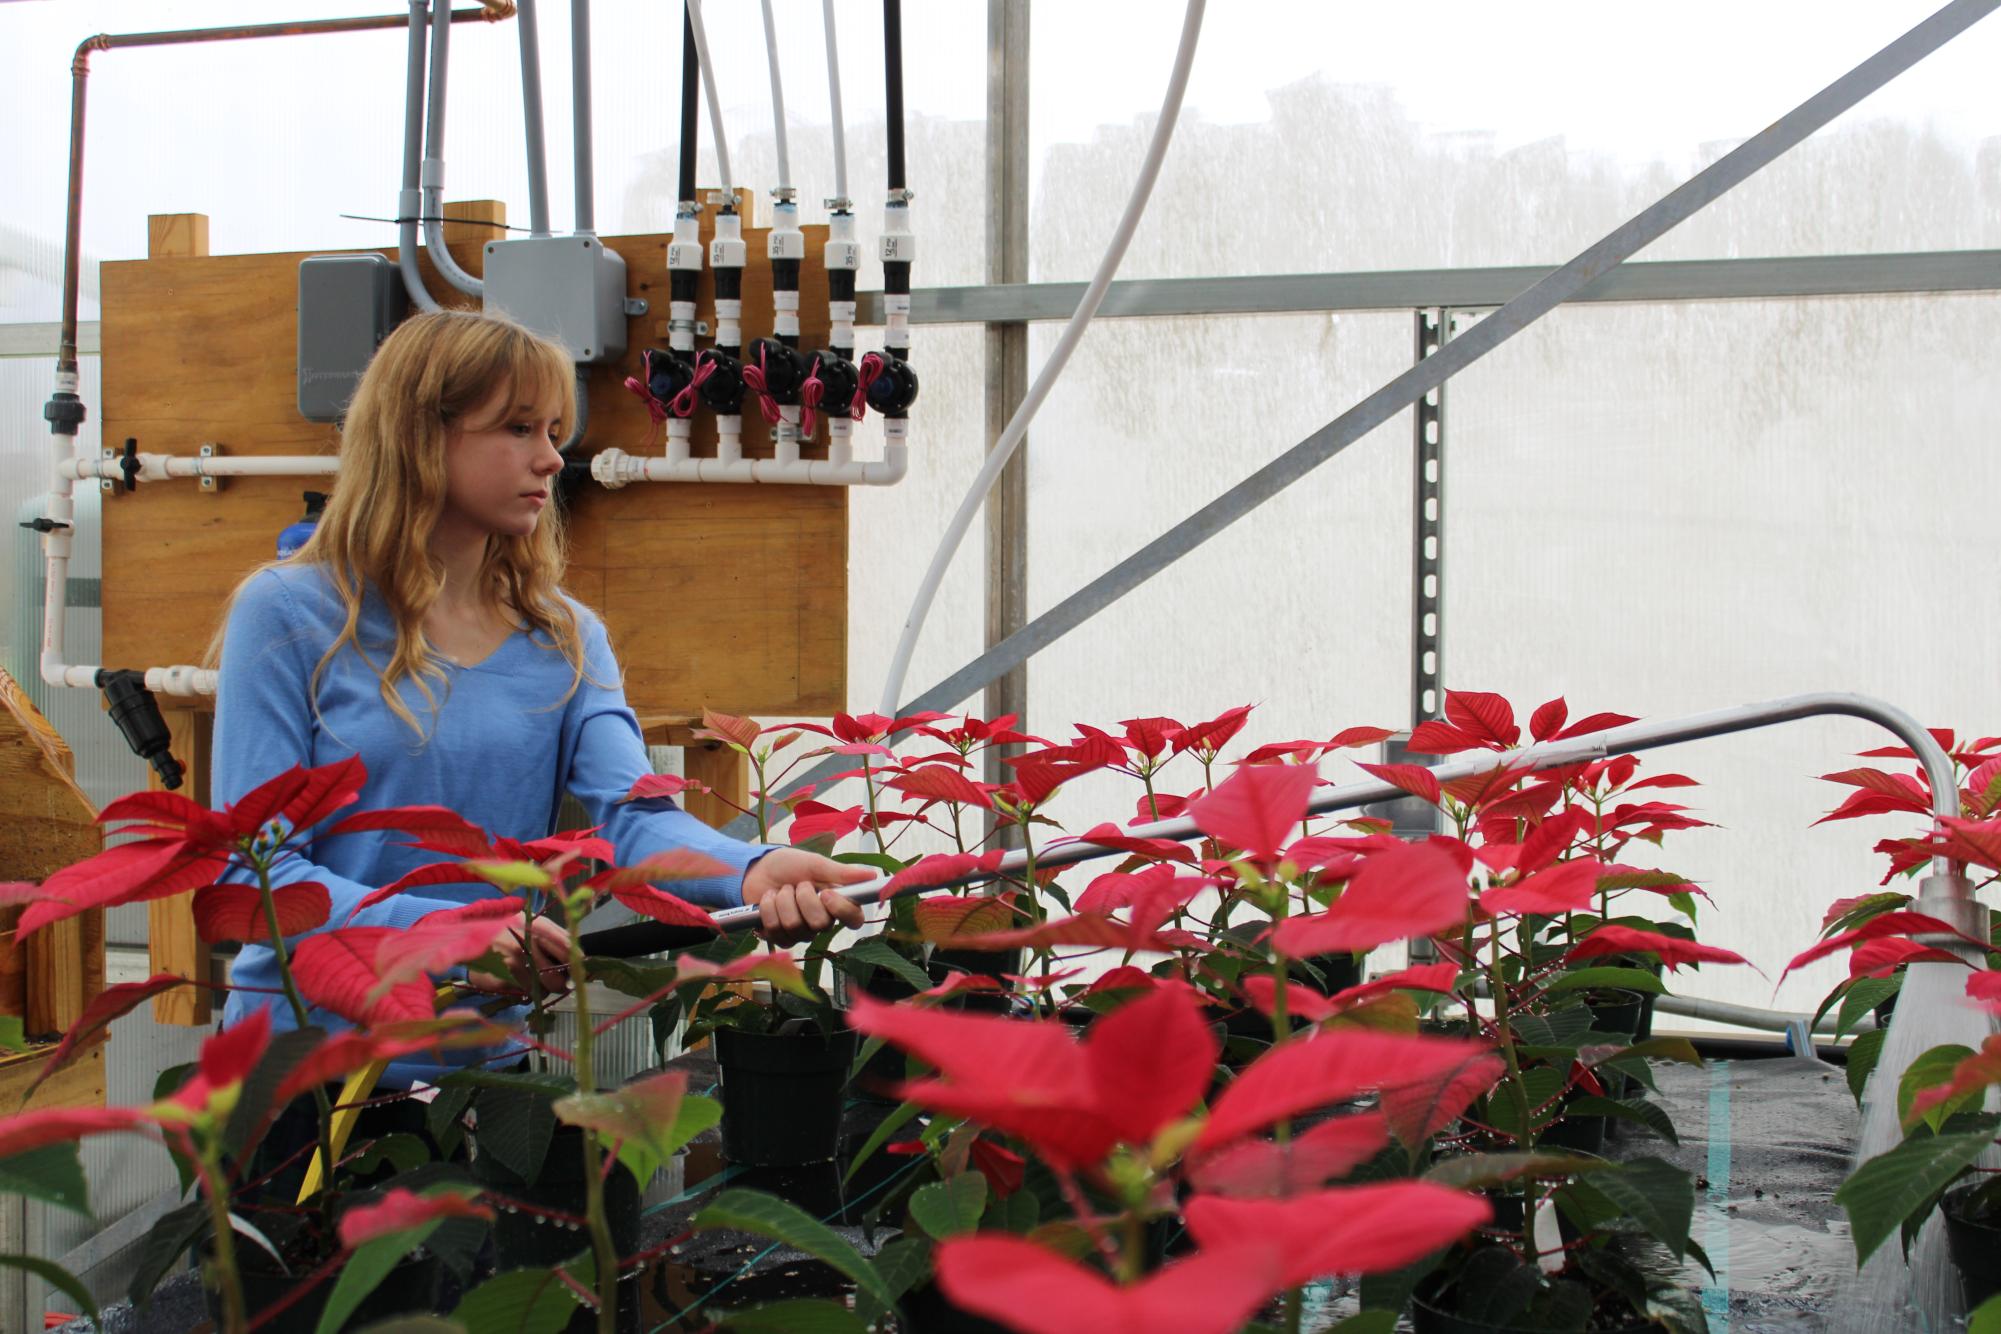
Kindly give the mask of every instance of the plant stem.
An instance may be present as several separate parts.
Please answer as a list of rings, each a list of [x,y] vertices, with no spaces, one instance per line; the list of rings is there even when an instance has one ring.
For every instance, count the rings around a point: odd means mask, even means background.
[[[753,767],[757,785],[756,817],[758,828],[758,839],[760,843],[767,842],[769,837],[768,818],[768,786],[765,773],[765,758],[747,751]]]
[[[586,1213],[593,1246],[599,1304],[597,1316],[597,1334],[616,1334],[618,1299],[618,1257],[611,1238],[605,1209],[602,1164],[596,1135],[586,1128],[581,1134],[586,1193]],[[563,902],[569,936],[569,968],[575,1005],[577,1036],[574,1066],[579,1093],[586,1096],[596,1093],[593,1060],[593,1040],[584,956],[577,933],[577,914],[568,898]]]
[[[1509,1014],[1509,997],[1500,966],[1500,939],[1497,927],[1490,930],[1490,947],[1489,982],[1494,1001],[1498,1041],[1508,1069],[1508,1082],[1517,1117],[1517,1127],[1513,1136],[1518,1149],[1526,1151],[1532,1147],[1530,1110],[1517,1051],[1513,1040]],[[1524,1212],[1522,1227],[1525,1259],[1533,1260],[1536,1250],[1533,1235],[1535,1193],[1533,1181],[1525,1179],[1523,1188]]]
[[[206,1145],[196,1158],[202,1179],[202,1188],[208,1203],[214,1237],[214,1261],[224,1307],[224,1334],[240,1334],[245,1327],[245,1313],[239,1273],[237,1268],[227,1195],[224,1189],[217,1155],[213,1145]]]
[[[876,841],[879,855],[888,856],[888,848],[883,836],[881,825],[876,818],[877,811],[875,786],[868,756],[862,755],[862,771],[864,779],[865,801],[872,833]]]
[[[309,1028],[309,1011],[299,991],[290,966],[289,955],[280,927],[270,875],[271,857],[252,853],[251,859],[257,875],[261,906],[284,993],[292,1010],[296,1028]],[[313,1091],[320,1145],[322,1212],[330,1223],[332,1202],[331,1190],[335,1164],[335,1143],[332,1127],[332,1105],[322,1084],[314,1084]]]

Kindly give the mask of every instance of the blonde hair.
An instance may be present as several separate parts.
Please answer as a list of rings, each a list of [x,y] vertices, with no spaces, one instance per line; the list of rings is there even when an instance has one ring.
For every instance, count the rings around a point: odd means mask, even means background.
[[[321,566],[345,609],[345,624],[313,671],[312,694],[335,655],[347,644],[378,674],[384,704],[423,738],[428,734],[396,689],[405,679],[414,681],[434,713],[438,703],[431,684],[449,679],[423,633],[423,621],[444,588],[444,571],[427,549],[446,497],[446,444],[451,433],[504,389],[506,402],[559,402],[560,429],[566,437],[576,414],[574,368],[565,350],[510,321],[468,311],[442,311],[410,317],[384,340],[359,382],[341,431],[339,472],[315,532],[296,554],[273,564]],[[560,513],[552,507],[529,536],[491,535],[479,576],[496,605],[512,610],[530,630],[543,632],[573,668],[572,683],[557,707],[575,693],[586,669],[580,620],[560,589],[566,557]],[[357,637],[364,596],[371,586],[390,614],[397,637],[386,665],[369,659]],[[218,659],[222,635],[219,629],[209,657]]]

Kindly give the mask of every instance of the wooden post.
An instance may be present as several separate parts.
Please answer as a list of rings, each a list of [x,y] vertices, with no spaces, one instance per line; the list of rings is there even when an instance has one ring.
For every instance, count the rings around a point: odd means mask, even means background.
[[[148,215],[148,258],[181,257],[206,257],[209,253],[209,218],[203,213]]]
[[[0,881],[42,881],[64,867],[97,854],[103,845],[94,807],[73,780],[74,762],[67,746],[9,675],[0,671]],[[9,964],[25,973],[22,1003],[25,1030],[32,1036],[66,1031],[103,985],[103,912],[93,911],[41,928],[20,951],[20,957]]]
[[[442,210],[444,242],[451,247],[463,242],[482,242],[505,238],[506,206],[503,200],[474,200],[444,203]]]
[[[684,776],[711,789],[708,793],[687,792],[680,801],[683,808],[714,828],[722,828],[749,807],[751,768],[747,757],[723,744],[696,737],[696,721],[685,717],[658,717],[641,719],[642,734],[648,745],[679,747],[684,753]]]
[[[152,972],[168,972],[204,983],[211,977],[211,948],[198,937],[192,913],[192,892],[149,901],[148,906],[148,952]],[[213,713],[190,709],[162,709],[169,730],[171,751],[185,770],[180,791],[198,804],[209,806]],[[157,1023],[181,1026],[207,1026],[213,1019],[211,991],[199,987],[177,987],[152,998],[153,1016]],[[149,787],[159,789],[157,775],[149,772]]]

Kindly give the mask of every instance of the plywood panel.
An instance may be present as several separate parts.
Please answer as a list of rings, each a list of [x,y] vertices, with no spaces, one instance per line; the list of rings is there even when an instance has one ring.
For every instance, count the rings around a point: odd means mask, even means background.
[[[627,673],[627,694],[640,712],[698,714],[704,706],[732,713],[824,715],[845,706],[847,494],[838,488],[637,485],[611,494],[590,483],[578,490],[571,515],[570,591],[603,613]],[[187,454],[210,442],[232,455],[331,452],[334,429],[298,418],[295,403],[296,254],[151,259],[102,266],[104,439],[115,447],[134,437],[143,451]],[[210,494],[189,482],[150,483],[106,498],[104,547],[105,662],[122,667],[201,661],[235,583],[271,554],[277,533],[300,512],[302,479],[232,479]],[[588,450],[613,444],[630,452],[657,452],[662,440],[640,401],[622,387],[648,345],[666,345],[666,236],[604,238],[628,263],[628,294],[648,300],[652,309],[632,321],[625,363],[597,369],[591,380]],[[747,231],[750,264],[743,283],[745,341],[769,332],[771,284],[762,231]],[[825,273],[809,263],[802,280],[803,343],[825,342]],[[745,416],[745,454],[770,457],[769,431],[752,403]],[[714,454],[713,418],[697,418],[694,453]],[[463,267],[479,273],[483,251],[471,240],[451,248]],[[713,324],[711,282],[704,274],[700,313]],[[808,255],[819,255],[825,229],[808,228]],[[806,455],[824,457],[824,425]]]

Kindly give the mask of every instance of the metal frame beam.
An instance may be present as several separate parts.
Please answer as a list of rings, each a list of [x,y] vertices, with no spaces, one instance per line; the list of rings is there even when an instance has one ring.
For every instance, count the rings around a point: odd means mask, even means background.
[[[1581,303],[1634,303],[2001,292],[2001,249],[1902,253],[1629,263],[1619,265],[1568,300]],[[1499,267],[1114,281],[1096,318],[1143,318],[1499,307],[1555,272],[1543,266]],[[1080,283],[997,283],[979,286],[914,289],[912,296],[912,324],[1021,323],[1068,320],[1087,285]],[[0,323],[0,357],[53,357],[60,326],[53,322]],[[881,292],[858,292],[858,322],[882,324]],[[92,320],[79,325],[80,352],[97,352],[98,324]]]
[[[900,707],[898,712],[951,709],[991,681],[1020,664],[1219,533],[1565,301],[1585,291],[1628,258],[1731,189],[2001,5],[2001,0],[1954,0],[1614,230],[1427,357],[985,653]],[[830,776],[835,766],[827,762],[795,781],[818,781]],[[755,822],[740,817],[726,832],[745,837]]]
[[[1613,268],[1567,299],[1576,302],[1631,303],[2001,291],[2001,249],[1925,252],[1629,263]],[[1473,268],[1114,281],[1096,319],[1500,307],[1558,271],[1541,265]],[[1068,320],[1087,285],[1080,283],[1021,283],[923,289],[912,292],[912,323],[942,324]],[[862,322],[881,323],[880,292],[861,292],[858,310]]]

